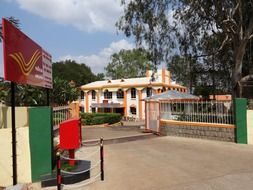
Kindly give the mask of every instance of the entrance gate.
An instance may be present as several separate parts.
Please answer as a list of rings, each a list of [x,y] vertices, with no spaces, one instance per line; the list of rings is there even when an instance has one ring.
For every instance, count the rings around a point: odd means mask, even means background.
[[[158,101],[148,101],[145,103],[146,121],[146,129],[149,130],[150,130],[155,133],[159,133],[160,131],[160,115],[159,117],[160,109],[160,105]]]

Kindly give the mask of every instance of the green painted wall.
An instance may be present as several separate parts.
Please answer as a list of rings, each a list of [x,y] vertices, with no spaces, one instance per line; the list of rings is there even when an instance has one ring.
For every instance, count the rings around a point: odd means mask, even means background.
[[[247,116],[246,118],[247,111],[246,107],[247,103],[247,100],[244,98],[236,98],[234,101],[235,112],[235,116],[236,134],[236,142],[238,143],[247,144]]]
[[[52,109],[49,107],[40,107],[36,108],[30,108],[29,111],[29,130],[31,158],[31,164],[32,182],[40,180],[41,176],[48,174],[50,174],[52,170],[52,140],[51,136],[52,120]]]

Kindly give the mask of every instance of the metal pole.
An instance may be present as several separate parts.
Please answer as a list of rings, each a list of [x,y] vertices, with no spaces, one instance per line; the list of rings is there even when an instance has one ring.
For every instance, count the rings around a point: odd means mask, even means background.
[[[13,185],[16,185],[17,183],[17,162],[16,151],[17,153],[16,148],[16,135],[15,118],[15,83],[13,82],[11,82],[11,108],[12,124],[12,157],[13,173]]]
[[[79,120],[79,124],[80,132],[80,141],[82,145],[82,121],[80,116]]]
[[[104,158],[103,143],[103,138],[100,138],[100,158],[101,166],[100,164],[101,176],[101,181],[104,181]]]
[[[47,97],[46,105],[49,106],[50,104],[49,91],[48,87],[47,89],[46,87],[46,99]]]
[[[61,190],[61,165],[60,154],[58,151],[56,155],[57,163],[57,190]]]
[[[52,169],[54,168],[55,164],[55,158],[54,145],[53,140],[54,142],[53,138],[54,140],[54,131],[53,129],[54,125],[54,121],[53,124],[51,126],[51,147],[52,159],[51,163],[52,161]],[[48,87],[47,89],[46,87],[46,106],[50,106],[50,101],[49,92],[50,92]],[[51,108],[51,110],[52,112],[50,113],[54,114],[52,110]]]

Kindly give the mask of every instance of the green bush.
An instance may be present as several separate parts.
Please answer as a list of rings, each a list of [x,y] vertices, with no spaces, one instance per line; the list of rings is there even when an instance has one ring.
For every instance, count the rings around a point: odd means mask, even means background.
[[[111,124],[116,123],[120,121],[122,116],[120,115],[122,114],[114,113],[81,113],[82,123],[84,125],[95,125],[100,124],[107,123]]]

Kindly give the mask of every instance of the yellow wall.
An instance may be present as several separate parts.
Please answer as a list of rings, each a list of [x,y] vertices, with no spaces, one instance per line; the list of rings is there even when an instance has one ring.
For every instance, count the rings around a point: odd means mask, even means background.
[[[11,136],[11,129],[0,129],[0,153],[1,157],[0,162],[0,186],[8,186],[12,184],[12,156],[11,158],[12,153]]]
[[[15,108],[16,112],[16,127],[24,127],[28,126],[28,108],[26,107],[17,107]],[[5,128],[11,128],[11,108],[9,107],[0,107],[0,129]]]
[[[31,175],[31,157],[30,153],[29,136],[29,130],[28,126],[26,127],[17,128],[17,167],[18,179],[18,183],[28,183],[32,182]]]
[[[27,183],[31,182],[31,165],[30,154],[29,139],[28,116],[28,108],[24,107],[16,107],[16,117],[17,149],[17,163],[18,183]],[[0,186],[7,186],[12,185],[12,150],[11,119],[11,107],[0,107],[0,153],[1,157],[0,162]]]
[[[248,144],[253,144],[253,110],[247,110],[247,132],[248,138],[247,136],[248,140]]]

